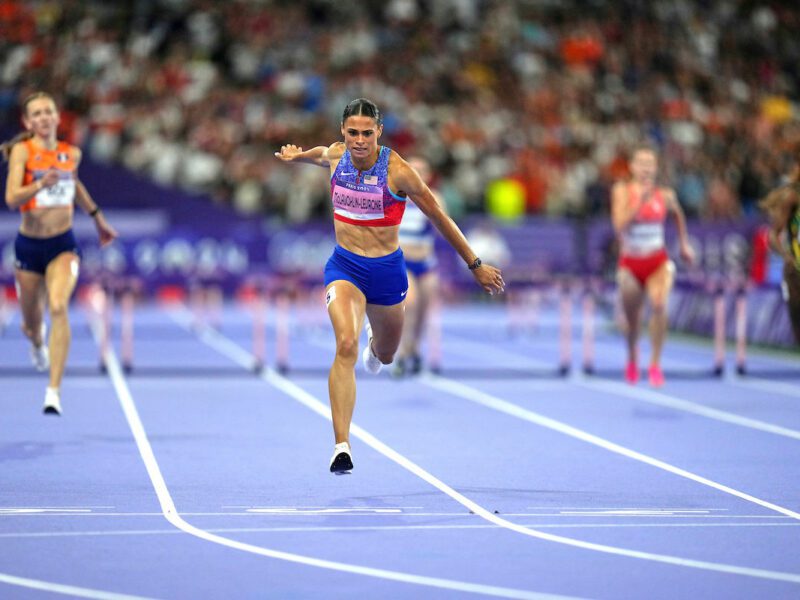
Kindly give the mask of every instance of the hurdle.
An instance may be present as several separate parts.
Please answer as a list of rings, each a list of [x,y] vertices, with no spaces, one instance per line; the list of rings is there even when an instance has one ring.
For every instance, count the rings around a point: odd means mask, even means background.
[[[736,291],[735,306],[735,367],[738,375],[743,376],[747,374],[746,361],[747,329],[747,286],[743,282]]]
[[[746,375],[747,283],[735,280],[725,281],[709,280],[699,284],[696,288],[711,299],[713,351],[710,371],[698,371],[698,376],[707,374],[716,377],[721,377],[725,374],[728,342],[728,321],[729,315],[728,306],[731,302],[734,308],[733,323],[733,339],[735,346],[735,370],[740,375]],[[595,361],[596,320],[597,298],[601,291],[595,286],[588,284],[584,290],[582,328],[583,358],[583,373],[588,376],[598,374]]]

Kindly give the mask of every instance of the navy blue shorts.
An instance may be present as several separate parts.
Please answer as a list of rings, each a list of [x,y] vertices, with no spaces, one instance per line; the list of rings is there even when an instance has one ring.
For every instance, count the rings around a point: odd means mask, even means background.
[[[81,253],[72,230],[71,229],[61,234],[48,238],[34,238],[18,233],[15,242],[15,267],[20,270],[33,272],[44,275],[49,263],[63,252],[72,252],[80,257]]]
[[[405,260],[407,269],[416,277],[420,277],[433,270],[437,265],[437,261],[435,255],[431,255],[422,260],[416,261],[407,259]]]
[[[324,270],[324,280],[326,288],[330,283],[339,280],[345,280],[351,282],[365,295],[367,303],[388,306],[399,304],[404,300],[408,289],[408,281],[403,253],[400,249],[386,256],[374,258],[366,257],[353,253],[337,245],[327,263]]]

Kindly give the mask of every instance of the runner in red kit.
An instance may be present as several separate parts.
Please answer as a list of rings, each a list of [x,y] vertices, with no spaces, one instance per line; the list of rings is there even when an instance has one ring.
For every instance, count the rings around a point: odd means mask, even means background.
[[[638,336],[640,331],[642,311],[645,299],[649,299],[651,308],[650,324],[651,358],[648,375],[651,386],[659,387],[664,384],[664,376],[660,366],[661,353],[667,329],[666,303],[674,280],[674,264],[670,260],[665,248],[664,225],[668,212],[674,215],[678,229],[681,258],[689,264],[694,260],[693,252],[689,244],[684,214],[672,189],[655,185],[658,166],[656,151],[648,147],[640,147],[634,150],[630,164],[631,181],[616,183],[612,191],[612,223],[620,243],[620,255],[617,278],[626,325],[626,336],[628,355],[625,378],[631,384],[637,383],[639,378]]]

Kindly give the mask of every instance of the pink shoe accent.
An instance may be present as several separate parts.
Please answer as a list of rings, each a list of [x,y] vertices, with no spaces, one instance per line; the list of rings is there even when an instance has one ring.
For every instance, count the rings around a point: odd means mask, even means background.
[[[648,376],[650,385],[654,387],[660,387],[664,385],[665,381],[664,375],[662,371],[658,365],[650,365],[648,372]]]
[[[632,385],[634,385],[638,382],[639,378],[639,371],[637,365],[633,362],[628,362],[624,375],[625,381]]]

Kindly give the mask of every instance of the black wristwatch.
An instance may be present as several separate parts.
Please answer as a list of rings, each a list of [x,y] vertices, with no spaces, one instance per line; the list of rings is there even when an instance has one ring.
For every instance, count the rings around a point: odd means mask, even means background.
[[[482,262],[480,258],[476,258],[472,263],[468,265],[469,270],[474,270],[481,266]]]

